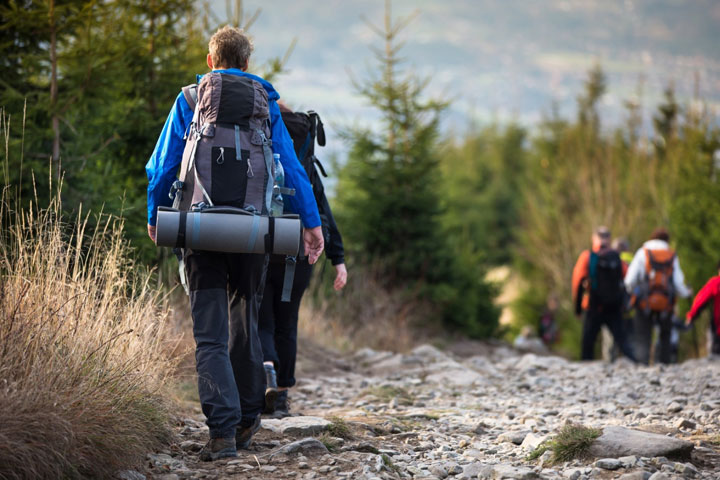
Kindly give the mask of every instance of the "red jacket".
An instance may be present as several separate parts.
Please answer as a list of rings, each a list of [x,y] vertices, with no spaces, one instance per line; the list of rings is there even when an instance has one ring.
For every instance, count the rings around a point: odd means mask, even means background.
[[[691,309],[687,314],[687,319],[692,320],[698,315],[700,311],[711,299],[714,301],[713,310],[713,320],[717,333],[720,334],[720,276],[715,276],[710,279],[695,296]]]

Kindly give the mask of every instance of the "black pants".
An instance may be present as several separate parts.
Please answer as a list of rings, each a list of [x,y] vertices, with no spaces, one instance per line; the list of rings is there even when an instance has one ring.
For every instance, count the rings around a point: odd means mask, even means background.
[[[613,337],[621,352],[629,359],[635,361],[635,356],[625,333],[623,325],[622,309],[602,310],[589,309],[585,312],[585,316],[583,324],[581,354],[581,360],[593,360],[595,344],[598,334],[603,324],[607,325]]]
[[[262,351],[257,329],[259,305],[261,301],[265,279],[267,256],[251,254],[230,254],[214,252],[196,251],[187,254],[185,260],[189,286],[194,338],[196,342],[196,365],[198,376],[198,387],[202,410],[206,417],[212,438],[225,438],[234,436],[237,425],[249,425],[261,411],[264,405],[265,378],[262,363]]]
[[[714,324],[716,322],[711,321],[709,326],[709,330],[708,335],[710,336],[711,340],[709,351],[709,355],[720,355],[720,334],[717,333],[717,330]]]
[[[297,348],[297,333],[299,309],[302,297],[310,282],[313,266],[308,263],[306,259],[298,260],[295,273],[290,302],[282,302],[281,297],[285,272],[285,263],[273,262],[269,264],[265,288],[260,310],[259,330],[265,362],[273,362],[277,373],[277,386],[288,388],[294,386],[296,382],[294,375],[295,371]]]
[[[672,312],[646,312],[638,310],[634,320],[633,337],[634,349],[636,353],[638,362],[649,364],[653,330],[656,323],[659,327],[659,337],[658,341],[659,351],[659,356],[658,358],[661,363],[671,363],[672,357],[672,346],[671,342],[672,326]]]

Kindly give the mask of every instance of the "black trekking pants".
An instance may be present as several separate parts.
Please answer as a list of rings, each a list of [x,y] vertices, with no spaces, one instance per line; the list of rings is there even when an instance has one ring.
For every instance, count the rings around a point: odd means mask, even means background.
[[[633,337],[634,349],[636,353],[638,362],[649,364],[653,330],[656,323],[659,327],[659,361],[666,364],[671,363],[672,355],[671,335],[672,331],[672,312],[644,312],[638,309],[634,320],[633,333]]]
[[[604,311],[590,309],[585,312],[582,334],[581,355],[581,360],[593,360],[596,340],[603,324],[607,325],[613,337],[621,352],[630,360],[635,361],[635,356],[624,330],[622,310],[618,308]]]
[[[711,321],[709,326],[709,330],[708,335],[710,340],[709,345],[708,351],[708,355],[720,355],[720,334],[718,334],[717,330],[714,324],[716,322]]]
[[[296,384],[295,371],[297,348],[297,335],[299,310],[302,297],[309,284],[313,268],[306,259],[299,259],[296,267],[290,302],[281,302],[281,296],[283,287],[285,271],[285,264],[280,262],[273,262],[269,264],[265,288],[260,310],[259,330],[265,362],[273,362],[277,373],[277,383],[279,387],[290,388]]]
[[[223,438],[234,437],[237,425],[249,426],[264,407],[265,378],[262,363],[262,351],[257,329],[258,313],[264,285],[267,256],[254,254],[231,254],[215,252],[196,251],[186,254],[185,261],[188,278],[191,311],[193,319],[193,332],[196,343],[196,365],[198,377],[198,388],[202,411],[206,415],[211,438]]]

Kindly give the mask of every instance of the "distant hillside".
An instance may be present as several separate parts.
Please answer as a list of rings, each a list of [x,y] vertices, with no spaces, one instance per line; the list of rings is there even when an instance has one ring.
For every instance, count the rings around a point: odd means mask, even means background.
[[[623,101],[635,96],[641,83],[645,108],[656,105],[666,84],[674,82],[680,99],[692,98],[697,72],[700,96],[714,108],[720,108],[720,2],[713,0],[549,0],[537,1],[515,0],[396,0],[393,4],[394,14],[404,16],[419,8],[421,14],[406,31],[407,44],[404,53],[408,65],[421,74],[434,76],[429,90],[455,99],[446,127],[462,131],[469,117],[485,121],[494,118],[501,120],[513,118],[532,126],[556,101],[561,113],[571,113],[587,69],[598,60],[609,75],[610,91],[604,102],[605,117],[619,122],[623,113]],[[271,3],[254,0],[243,2],[248,13],[261,6],[263,13],[251,30],[256,42],[256,59],[282,54],[295,36],[299,41],[288,65],[291,72],[276,81],[280,93],[295,107],[317,109],[332,125],[371,121],[372,115],[355,95],[348,70],[361,77],[374,64],[370,46],[381,42],[360,17],[364,16],[376,24],[382,21],[384,1],[330,0],[321,3],[277,0]],[[225,10],[225,0],[213,0],[213,5],[221,15]]]

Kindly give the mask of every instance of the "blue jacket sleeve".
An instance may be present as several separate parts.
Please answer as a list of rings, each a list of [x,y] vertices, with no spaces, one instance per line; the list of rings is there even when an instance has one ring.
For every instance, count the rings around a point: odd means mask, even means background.
[[[184,138],[185,132],[192,119],[193,114],[181,91],[176,99],[163,128],[152,154],[145,167],[148,180],[147,198],[148,204],[148,225],[156,225],[157,211],[158,206],[170,206],[172,202],[168,195],[172,184],[176,177],[178,168],[181,162],[185,143]]]
[[[285,185],[289,188],[294,188],[296,192],[294,196],[288,196],[284,198],[289,211],[299,214],[303,224],[307,228],[319,227],[321,223],[317,205],[310,182],[304,169],[298,160],[293,145],[292,140],[282,119],[280,111],[276,101],[271,101],[269,106],[272,131],[272,148],[274,153],[279,153],[285,176]]]

